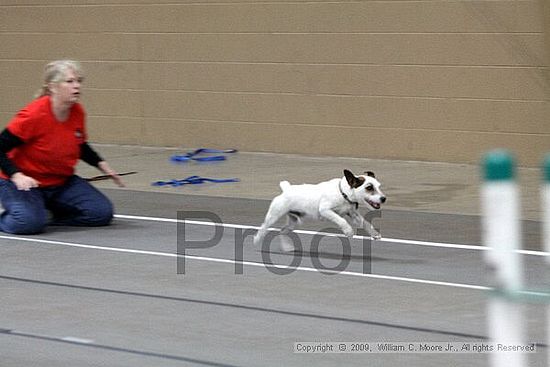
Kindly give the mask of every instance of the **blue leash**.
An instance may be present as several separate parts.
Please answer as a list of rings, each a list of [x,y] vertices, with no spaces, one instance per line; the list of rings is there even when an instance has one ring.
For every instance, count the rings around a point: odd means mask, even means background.
[[[182,154],[173,155],[170,160],[175,163],[186,163],[192,160],[199,162],[207,162],[222,161],[226,160],[226,156],[221,154],[237,153],[237,149],[227,149],[223,150],[204,148],[199,148],[199,149]],[[166,186],[177,187],[190,184],[193,185],[206,183],[204,182],[218,183],[239,182],[239,179],[235,178],[225,179],[216,179],[200,177],[201,176],[190,176],[184,179],[174,179],[166,181],[157,181],[152,183],[152,186]],[[196,156],[207,153],[208,154],[220,154],[200,157]]]
[[[200,184],[207,182],[218,183],[239,182],[239,179],[235,178],[225,179],[218,179],[206,178],[198,176],[190,176],[186,178],[178,180],[174,179],[167,181],[157,181],[152,183],[152,186],[168,186],[177,187],[189,184],[195,185]]]
[[[169,159],[173,162],[178,163],[185,163],[191,160],[202,162],[222,161],[227,159],[224,155],[217,155],[213,156],[197,157],[197,155],[205,153],[216,153],[216,154],[220,153],[224,154],[235,153],[238,151],[235,149],[229,149],[223,150],[204,148],[200,148],[196,150],[189,152],[185,154],[178,155],[174,155]]]

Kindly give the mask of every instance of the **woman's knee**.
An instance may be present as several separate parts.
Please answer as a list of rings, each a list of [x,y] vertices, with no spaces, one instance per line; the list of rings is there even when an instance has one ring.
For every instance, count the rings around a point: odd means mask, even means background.
[[[94,226],[103,226],[108,225],[111,223],[114,216],[114,211],[113,204],[106,198],[103,200],[95,201],[94,205],[86,209],[83,214],[82,219],[87,225]]]
[[[102,193],[79,176],[73,176],[64,187],[62,187],[54,202],[49,202],[49,208],[54,214],[54,224],[62,225],[83,226],[104,226],[110,224],[114,215],[113,203]]]
[[[26,213],[14,211],[16,212],[4,212],[0,221],[0,230],[7,233],[24,235],[31,234],[37,234],[43,232],[47,224],[47,215],[45,211]]]
[[[47,212],[40,192],[36,190],[24,191],[18,190],[12,182],[3,179],[0,183],[0,193],[2,204],[4,211],[0,217],[0,230],[4,232],[15,234],[33,234],[42,232],[47,224]]]

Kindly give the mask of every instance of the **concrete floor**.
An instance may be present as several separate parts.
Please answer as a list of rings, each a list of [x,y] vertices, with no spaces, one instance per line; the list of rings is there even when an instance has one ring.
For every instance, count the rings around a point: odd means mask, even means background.
[[[118,214],[112,226],[101,228],[52,227],[38,236],[0,235],[0,281],[3,291],[0,318],[0,358],[2,366],[302,366],[398,366],[489,366],[490,354],[478,353],[380,353],[308,354],[293,353],[295,342],[345,342],[394,343],[449,342],[467,344],[488,342],[487,321],[488,279],[480,244],[478,167],[463,165],[246,153],[235,153],[224,162],[172,164],[169,157],[183,150],[114,146],[96,147],[117,171],[139,171],[134,175],[124,177],[127,187],[121,190],[107,180],[95,183],[114,201]],[[278,183],[283,178],[295,183],[314,182],[340,176],[343,167],[359,172],[372,169],[383,183],[389,201],[378,220],[384,240],[374,241],[358,236],[346,248],[342,238],[328,232],[315,249],[313,235],[328,224],[311,222],[299,235],[304,251],[294,254],[282,253],[274,240],[271,248],[256,249],[247,235],[261,223],[270,199],[279,192]],[[550,271],[541,252],[538,195],[538,172],[534,169],[520,169],[525,247],[532,252],[523,253],[527,289],[547,290]],[[544,305],[535,302],[524,304],[527,341],[536,344],[537,352],[528,354],[529,366],[548,366]],[[241,182],[167,187],[151,187],[153,181],[184,178],[193,175],[216,178],[238,177]],[[221,218],[223,233],[217,242],[206,244],[216,233],[208,218],[211,213]],[[92,167],[79,166],[79,172],[84,178],[98,174]],[[177,224],[178,213],[195,224]],[[175,257],[185,247],[185,260]],[[294,268],[271,267],[271,263]]]

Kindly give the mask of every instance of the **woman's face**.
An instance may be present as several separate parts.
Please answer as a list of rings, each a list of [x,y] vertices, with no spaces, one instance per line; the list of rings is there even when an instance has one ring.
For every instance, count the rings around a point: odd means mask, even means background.
[[[74,70],[68,69],[64,77],[60,82],[54,84],[51,89],[53,95],[57,100],[59,102],[63,104],[73,104],[79,101],[80,97],[80,89],[83,78],[76,74]]]

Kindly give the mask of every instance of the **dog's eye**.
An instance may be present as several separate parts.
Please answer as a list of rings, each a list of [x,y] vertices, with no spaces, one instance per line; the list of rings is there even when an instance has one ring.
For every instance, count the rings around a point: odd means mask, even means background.
[[[372,184],[368,184],[366,187],[366,190],[369,191],[373,191],[373,186]]]

